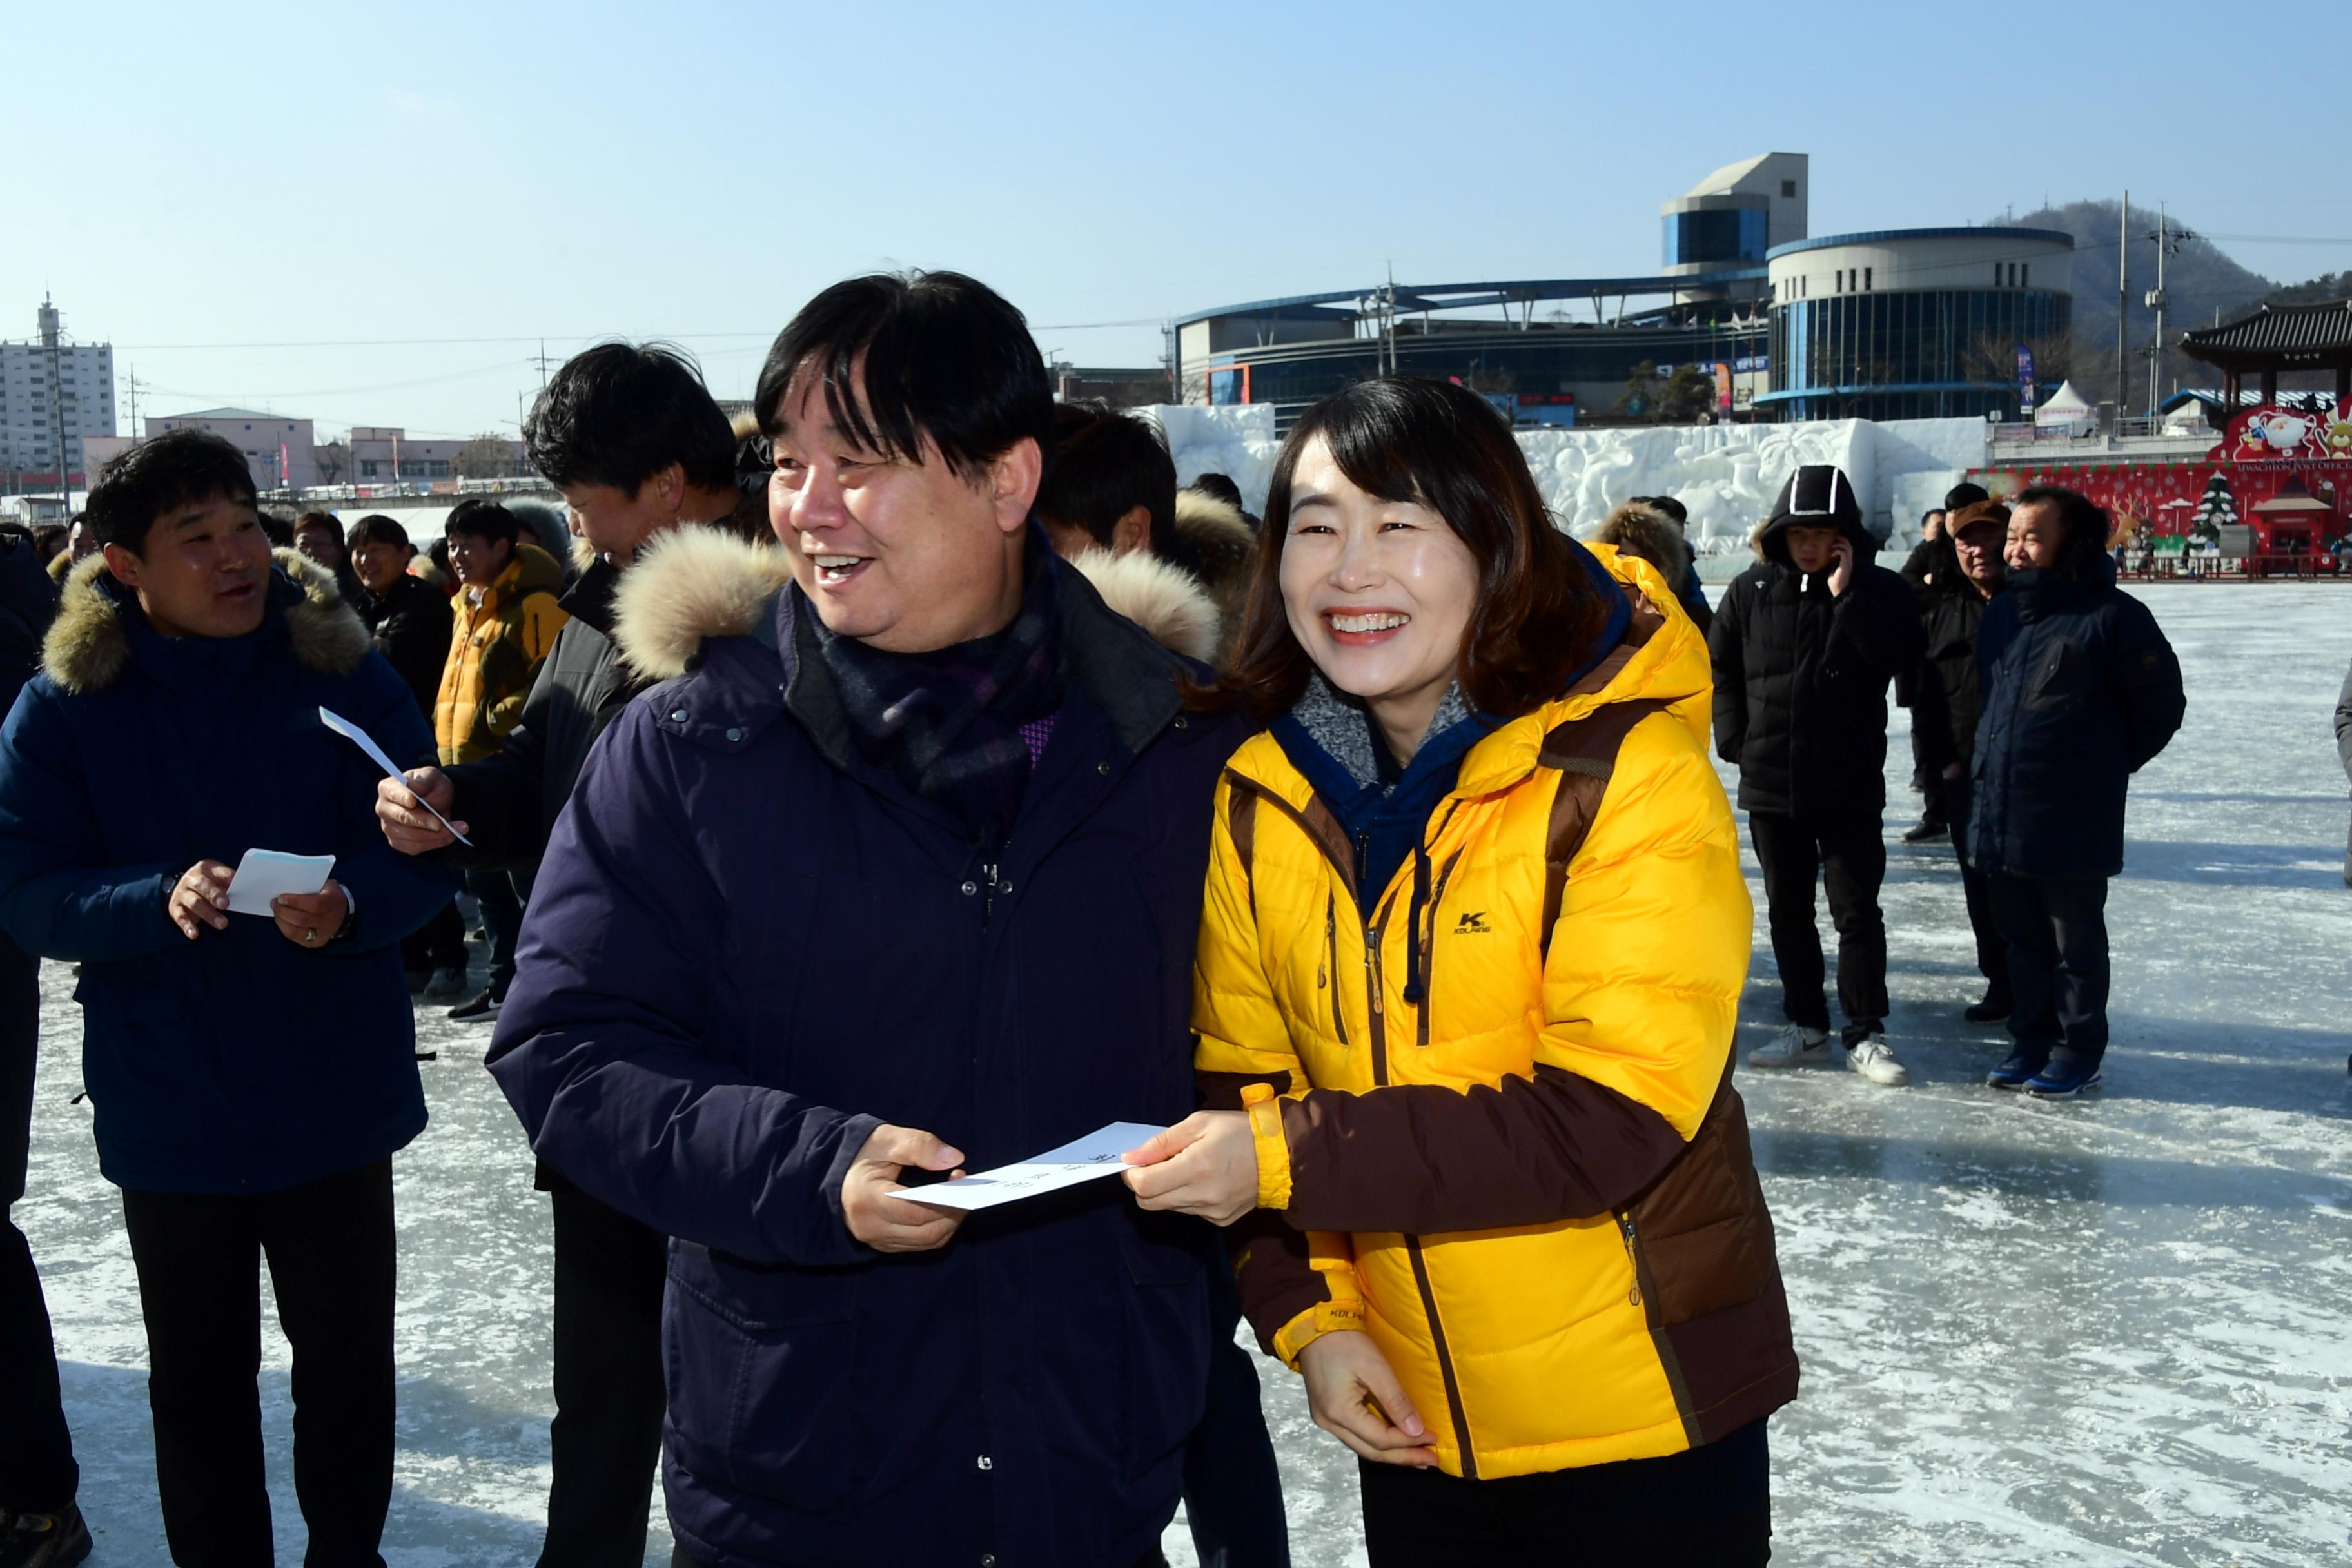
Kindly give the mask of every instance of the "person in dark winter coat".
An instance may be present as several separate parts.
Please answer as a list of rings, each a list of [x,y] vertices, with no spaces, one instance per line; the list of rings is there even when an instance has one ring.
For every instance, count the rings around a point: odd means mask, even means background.
[[[1916,754],[1939,788],[1931,813],[1949,825],[1949,837],[1960,865],[1966,910],[1974,933],[1979,967],[1989,986],[1985,997],[1964,1011],[1969,1022],[1991,1023],[2007,1018],[2011,1005],[2005,942],[1993,920],[1987,879],[1968,861],[1969,774],[1981,709],[1977,647],[1986,606],[2001,584],[2009,512],[2004,506],[1988,501],[1970,504],[1952,512],[1937,557],[1916,588],[1927,640],[1912,701]]]
[[[531,875],[596,740],[645,682],[624,663],[613,637],[615,594],[643,551],[682,526],[725,524],[740,506],[734,432],[689,360],[664,346],[608,342],[577,354],[557,372],[526,421],[524,438],[532,467],[564,494],[583,569],[558,602],[567,616],[536,677],[519,721],[497,753],[442,769],[420,768],[378,785],[378,815],[394,847],[478,872]],[[644,1556],[653,1479],[659,1457],[663,1392],[659,1336],[667,1249],[663,1234],[593,1197],[542,1159],[534,1184],[550,1194],[554,1241],[552,1476],[543,1568],[636,1568]],[[420,807],[419,796],[464,826],[473,844],[458,846],[443,822]]]
[[[417,553],[403,526],[392,517],[377,514],[361,518],[349,531],[346,548],[361,591],[352,603],[368,627],[375,647],[408,685],[429,725],[445,668],[452,628],[448,595],[408,571]],[[403,962],[412,993],[435,1002],[454,1002],[465,995],[468,961],[463,920],[453,900],[403,942]]]
[[[1957,511],[1986,502],[1990,495],[1981,486],[1964,481],[1948,490],[1943,504],[1922,514],[1921,539],[1900,569],[1900,575],[1916,589],[1929,586],[1937,571],[1949,563],[1949,520]],[[1921,819],[1902,835],[1903,843],[1915,844],[1949,837],[1950,824],[1938,773],[1927,761],[1916,713],[1912,739],[1914,763],[1911,787],[1923,797]],[[1905,707],[1912,706],[1911,687],[1921,672],[1906,672],[1897,682],[1897,701]]]
[[[1167,1125],[1191,1111],[1189,990],[1213,784],[1239,728],[1182,711],[1179,681],[1195,671],[1110,612],[1027,521],[1053,418],[1045,367],[1017,310],[971,279],[939,273],[853,279],[820,294],[778,338],[755,397],[773,437],[779,555],[682,530],[624,581],[615,633],[633,666],[662,679],[613,721],[551,836],[489,1064],[543,1157],[596,1198],[670,1236],[665,1484],[681,1563],[833,1565],[929,1562],[1108,1565],[1151,1562],[1177,1501],[1185,1441],[1202,1415],[1210,1354],[1206,1227],[1142,1215],[1115,1182],[961,1217],[902,1184],[1025,1158],[1118,1120]]]
[[[1759,563],[1728,585],[1708,639],[1715,677],[1715,731],[1718,753],[1739,768],[1739,795],[1762,871],[1789,1030],[1748,1057],[1752,1066],[1784,1067],[1831,1061],[1822,959],[1813,913],[1816,878],[1823,879],[1839,938],[1838,987],[1849,1066],[1874,1082],[1898,1087],[1909,1077],[1885,1040],[1886,944],[1878,899],[1885,856],[1882,825],[1888,683],[1916,660],[1925,643],[1917,609],[1900,577],[1873,563],[1876,545],[1845,475],[1832,466],[1806,466],[1790,477],[1758,536]]]
[[[7,1391],[7,1417],[0,1420],[0,1563],[19,1561],[76,1562],[88,1553],[91,1539],[77,1508],[79,1472],[65,1416],[50,1321],[28,1241],[5,1212],[26,1194],[38,1042],[38,959],[0,933],[0,1390]],[[38,668],[41,639],[54,612],[58,594],[34,539],[12,530],[0,533],[0,700],[10,705]]]
[[[394,1237],[391,1158],[426,1121],[397,945],[453,889],[383,845],[370,815],[375,769],[362,752],[320,723],[322,705],[361,725],[394,755],[423,754],[430,735],[413,699],[322,569],[290,550],[269,555],[244,456],[219,437],[187,429],[152,439],[110,462],[89,499],[103,554],[74,570],[44,647],[44,671],[25,688],[0,734],[0,927],[24,950],[81,964],[85,1073],[102,1173],[120,1187],[147,1329],[158,1481],[165,1531],[177,1562],[268,1563],[272,1550],[259,1416],[257,1255],[268,1256],[280,1321],[293,1347],[298,1489],[313,1562],[373,1563],[393,1483]],[[240,858],[257,848],[334,858],[322,890],[273,900],[268,915],[230,911]]]
[[[2186,700],[2178,659],[2148,610],[2116,586],[2105,512],[2077,492],[2034,487],[2012,500],[2004,590],[1985,613],[1978,649],[1984,704],[1972,765],[1968,858],[1989,879],[1994,917],[2007,942],[2013,1005],[2008,1025],[2016,1047],[1988,1082],[2052,1099],[2095,1091],[2107,1043],[2108,945],[2104,915],[2108,879],[2122,870],[2127,777],[2162,751],[2182,721]]]

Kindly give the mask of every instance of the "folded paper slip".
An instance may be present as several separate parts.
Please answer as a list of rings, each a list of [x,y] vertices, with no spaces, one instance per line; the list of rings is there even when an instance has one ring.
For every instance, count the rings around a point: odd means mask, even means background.
[[[995,1206],[1116,1174],[1126,1169],[1119,1157],[1165,1129],[1154,1125],[1118,1122],[1028,1160],[948,1182],[892,1193],[891,1197],[935,1207],[972,1210]]]

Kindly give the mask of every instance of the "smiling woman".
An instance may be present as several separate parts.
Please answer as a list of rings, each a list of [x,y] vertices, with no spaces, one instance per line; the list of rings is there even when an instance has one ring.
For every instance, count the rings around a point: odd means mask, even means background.
[[[1710,684],[1705,645],[1648,563],[1578,544],[1552,526],[1509,431],[1479,396],[1444,383],[1361,383],[1307,413],[1276,462],[1238,670],[1195,701],[1237,697],[1268,723],[1230,760],[1219,783],[1192,999],[1200,1084],[1209,1106],[1128,1156],[1139,1203],[1234,1226],[1243,1304],[1266,1349],[1301,1372],[1315,1420],[1359,1458],[1371,1565],[1537,1562],[1758,1563],[1769,1554],[1765,1416],[1794,1395],[1796,1370],[1770,1229],[1727,1069],[1752,922],[1729,806],[1705,752]]]

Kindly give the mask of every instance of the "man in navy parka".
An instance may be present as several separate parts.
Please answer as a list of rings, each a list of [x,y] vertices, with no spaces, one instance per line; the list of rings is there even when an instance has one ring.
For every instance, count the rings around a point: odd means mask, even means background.
[[[312,1563],[374,1564],[393,1482],[394,1239],[391,1159],[425,1123],[399,942],[451,896],[452,880],[394,853],[374,827],[374,765],[319,720],[323,705],[363,726],[394,756],[421,757],[432,742],[421,712],[324,568],[267,544],[245,456],[218,436],[175,430],[111,461],[90,493],[87,517],[104,550],[70,573],[42,660],[0,731],[0,924],[26,952],[79,963],[85,1070],[102,1173],[120,1187],[147,1330],[158,1485],[165,1531],[175,1562],[268,1563],[273,1550],[257,1395],[262,1257],[293,1354],[295,1470]],[[231,875],[249,848],[335,858],[320,892],[280,897],[267,914],[228,911]]]
[[[754,405],[775,445],[771,505],[782,552],[688,530],[650,550],[621,588],[615,633],[627,658],[662,682],[636,699],[599,740],[544,858],[489,1063],[543,1158],[593,1196],[673,1237],[666,1322],[666,1492],[681,1563],[729,1568],[900,1563],[1110,1568],[1156,1562],[1206,1380],[1208,1232],[1140,1213],[1117,1181],[962,1216],[898,1196],[904,1183],[1024,1159],[1115,1121],[1169,1124],[1192,1109],[1188,1003],[1214,780],[1238,737],[1234,721],[1184,711],[1184,667],[1058,562],[1028,516],[1053,426],[1045,369],[1017,310],[970,278],[937,273],[854,279],[820,294],[778,338]]]

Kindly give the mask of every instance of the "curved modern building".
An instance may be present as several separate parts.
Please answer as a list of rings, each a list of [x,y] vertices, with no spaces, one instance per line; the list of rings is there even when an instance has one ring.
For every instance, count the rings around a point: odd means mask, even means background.
[[[1770,390],[1756,401],[1783,419],[2020,416],[2021,387],[2037,362],[2052,383],[2059,379],[2071,333],[2070,268],[2074,239],[2063,232],[2010,227],[1951,227],[1865,232],[1799,240],[1769,250]]]

